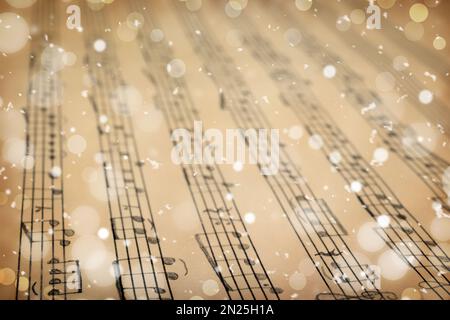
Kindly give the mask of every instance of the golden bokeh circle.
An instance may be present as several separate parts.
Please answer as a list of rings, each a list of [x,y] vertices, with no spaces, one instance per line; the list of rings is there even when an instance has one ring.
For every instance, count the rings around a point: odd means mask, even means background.
[[[433,40],[433,47],[437,50],[443,50],[446,46],[446,41],[443,37],[439,36],[435,36],[437,37]]]
[[[414,288],[408,288],[404,290],[403,291],[401,297],[402,300],[420,300],[422,299],[420,291]]]
[[[2,268],[4,269],[0,269],[0,283],[3,285],[8,286],[14,283],[16,279],[16,275],[14,271],[12,269],[8,268]]]
[[[395,5],[396,0],[379,0],[375,3],[379,6],[384,9],[388,9]]]
[[[424,28],[422,24],[411,21],[410,20],[405,27],[404,31],[406,38],[410,40],[411,41],[416,41],[421,40],[424,34]]]
[[[296,0],[295,3],[296,6],[298,10],[302,11],[306,11],[310,9],[311,8],[313,3],[312,0]]]
[[[362,24],[365,22],[366,18],[365,13],[363,10],[359,9],[355,9],[351,11],[350,17],[351,21],[355,24]]]
[[[428,15],[428,9],[424,4],[420,3],[416,3],[410,7],[409,13],[410,17],[414,22],[419,22],[417,23],[423,22],[427,19]]]
[[[19,283],[17,287],[19,291],[23,292],[28,290],[29,286],[29,281],[27,277],[22,276],[20,277],[19,278]]]

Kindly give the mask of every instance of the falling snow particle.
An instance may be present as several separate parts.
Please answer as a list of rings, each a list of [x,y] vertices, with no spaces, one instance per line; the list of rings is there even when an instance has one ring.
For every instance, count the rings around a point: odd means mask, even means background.
[[[51,168],[50,172],[50,176],[53,178],[59,178],[61,176],[62,172],[61,168],[57,166],[55,166]]]
[[[339,151],[335,150],[336,151],[332,151],[329,155],[329,159],[332,163],[336,165],[340,163],[342,159],[342,157]]]
[[[433,93],[431,91],[427,90],[422,90],[419,94],[419,101],[423,104],[430,104],[432,102],[433,98]]]
[[[107,47],[106,42],[102,39],[98,39],[94,42],[93,46],[96,52],[101,52],[105,51],[106,47]]]
[[[390,217],[386,215],[381,215],[377,217],[377,222],[379,226],[383,228],[387,228],[389,226],[390,222]]]
[[[239,161],[236,161],[233,165],[233,169],[237,172],[238,172],[242,171],[243,167],[243,163]]]
[[[315,150],[318,150],[322,148],[323,144],[323,140],[321,136],[316,134],[314,135],[313,135],[309,138],[308,143],[311,148]]]
[[[323,73],[324,77],[330,79],[335,77],[336,73],[336,68],[332,65],[326,65],[323,70]]]
[[[388,160],[389,155],[388,151],[384,148],[376,148],[373,154],[373,161],[379,163],[383,163]]]
[[[244,215],[244,219],[247,224],[253,224],[255,222],[256,218],[255,214],[251,212],[249,212]]]
[[[97,233],[98,237],[103,240],[107,239],[109,236],[109,231],[105,228],[100,228]]]
[[[354,193],[358,193],[362,190],[362,186],[361,182],[357,181],[353,181],[350,186],[351,191]]]

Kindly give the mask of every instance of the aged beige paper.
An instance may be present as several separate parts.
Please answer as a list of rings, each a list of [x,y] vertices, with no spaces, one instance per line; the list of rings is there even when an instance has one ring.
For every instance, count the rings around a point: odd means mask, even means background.
[[[449,299],[450,236],[449,53],[448,3],[441,1],[413,1],[407,5],[400,1],[270,1],[26,1],[8,0],[0,5],[0,205],[0,299],[270,299]],[[175,161],[184,141],[195,156]],[[267,134],[259,141],[252,133]],[[236,157],[228,157],[231,149]]]

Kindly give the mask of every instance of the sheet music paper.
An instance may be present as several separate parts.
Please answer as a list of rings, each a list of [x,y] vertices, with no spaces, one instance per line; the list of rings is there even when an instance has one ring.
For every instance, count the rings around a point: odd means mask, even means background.
[[[213,299],[218,300],[392,300],[401,299],[448,300],[450,296],[449,264],[450,238],[449,62],[448,3],[429,1],[401,5],[401,1],[201,1],[43,1],[7,0],[0,8],[0,299],[26,300],[118,299],[131,300]],[[185,145],[196,154],[185,156]],[[370,19],[379,9],[379,21]]]

